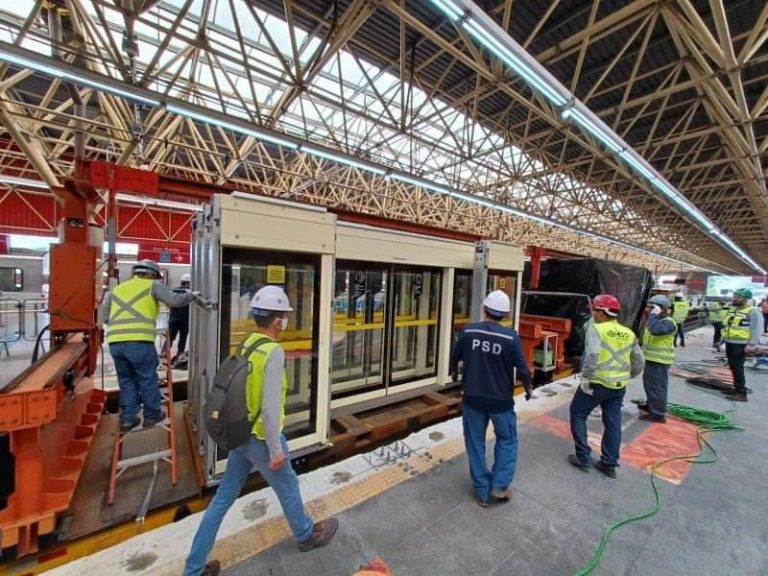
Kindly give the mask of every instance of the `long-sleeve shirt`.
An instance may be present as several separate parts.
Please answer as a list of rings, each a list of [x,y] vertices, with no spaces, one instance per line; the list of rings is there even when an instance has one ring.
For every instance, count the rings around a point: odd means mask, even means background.
[[[677,329],[676,325],[669,316],[661,316],[657,314],[651,314],[648,319],[647,328],[650,334],[656,336],[674,333]]]
[[[590,393],[588,385],[590,380],[594,377],[597,367],[602,341],[593,321],[587,329],[584,353],[582,359],[581,372],[584,385],[582,388],[585,392]],[[643,370],[645,362],[639,340],[636,338],[633,345],[630,356],[630,379],[638,376]]]
[[[750,338],[747,344],[750,345],[760,345],[760,338],[764,330],[764,318],[762,313],[758,307],[753,307],[749,315],[750,329]],[[732,311],[737,311],[737,307],[732,307]],[[724,338],[724,342],[729,342],[729,338]],[[744,342],[738,342],[742,344]]]
[[[191,293],[178,293],[159,282],[153,282],[151,289],[151,296],[157,300],[164,303],[172,308],[188,306],[196,297]],[[107,325],[109,321],[111,303],[111,292],[107,292],[102,303],[102,317]]]
[[[265,367],[261,409],[261,416],[264,426],[265,441],[271,458],[273,459],[284,454],[281,440],[282,382],[286,359],[284,351],[281,346],[276,346],[266,360]]]

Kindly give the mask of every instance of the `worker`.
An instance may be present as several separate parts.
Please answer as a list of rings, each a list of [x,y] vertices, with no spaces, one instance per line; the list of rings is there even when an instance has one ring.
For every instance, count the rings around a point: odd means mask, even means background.
[[[258,290],[250,302],[256,325],[256,330],[245,339],[243,350],[261,339],[267,339],[266,343],[259,345],[250,356],[251,370],[248,377],[246,391],[249,416],[254,422],[250,439],[244,444],[229,452],[226,471],[214,497],[210,502],[195,536],[185,565],[184,576],[216,576],[220,570],[219,562],[215,560],[206,564],[207,557],[214,544],[217,532],[226,513],[236,499],[252,470],[256,469],[276,493],[291,530],[302,552],[327,544],[338,530],[338,520],[332,518],[314,523],[305,512],[297,476],[289,460],[289,451],[283,431],[288,383],[285,367],[285,352],[278,342],[288,323],[287,316],[293,309],[285,292],[279,286],[269,285]]]
[[[636,337],[632,330],[616,321],[621,309],[619,298],[609,294],[603,294],[594,298],[592,305],[593,322],[588,325],[581,369],[581,382],[570,405],[570,426],[575,445],[575,454],[568,455],[568,462],[585,472],[589,472],[593,466],[609,478],[616,478],[616,468],[619,464],[619,455],[621,440],[621,410],[628,382],[642,372],[644,364],[643,355]],[[601,447],[601,459],[593,463],[587,433],[587,417],[597,406],[601,406],[604,429]]]
[[[722,334],[722,338],[725,343],[728,363],[733,379],[733,389],[723,389],[723,393],[728,394],[731,400],[744,402],[748,401],[747,394],[744,366],[747,354],[756,350],[760,342],[760,337],[763,332],[763,317],[758,308],[747,304],[748,300],[752,298],[752,292],[748,289],[738,289],[733,293],[732,305],[724,323]]]
[[[768,296],[763,298],[760,306],[761,312],[763,315],[763,319],[764,333],[768,333]]]
[[[723,323],[728,312],[728,308],[723,298],[719,298],[710,303],[707,310],[708,318],[714,329],[713,340],[713,348],[719,352],[720,350],[720,343],[722,335],[722,331]]]
[[[662,295],[655,295],[649,299],[647,304],[642,335],[642,349],[645,361],[645,365],[643,373],[643,384],[646,396],[646,403],[639,403],[639,408],[646,413],[640,415],[639,420],[660,423],[665,423],[668,391],[668,372],[675,359],[674,340],[677,330],[677,325],[673,318],[669,315],[671,304],[668,298]]]
[[[685,337],[683,329],[683,326],[688,316],[690,308],[689,303],[681,296],[675,296],[672,312],[672,317],[677,326],[677,331],[674,337],[673,347],[676,347],[679,339],[681,347],[685,347]]]
[[[176,353],[171,361],[174,362],[183,354],[186,348],[186,344],[189,330],[189,305],[182,307],[171,308],[169,315],[169,320],[168,325],[170,345],[172,346],[177,336],[179,337],[179,341]],[[190,273],[184,273],[180,280],[180,286],[173,289],[173,293],[183,294],[189,292],[191,280]]]
[[[115,365],[120,391],[120,433],[128,433],[141,423],[138,413],[143,403],[143,428],[149,428],[163,421],[166,417],[162,410],[157,374],[158,356],[155,348],[156,322],[160,301],[172,308],[188,306],[190,302],[199,299],[199,293],[175,293],[157,280],[161,278],[160,268],[153,260],[142,260],[132,267],[132,278],[116,286],[105,296],[102,311],[108,325],[106,340]]]
[[[476,500],[481,507],[488,507],[491,500],[505,502],[511,499],[509,488],[515,474],[518,447],[514,401],[515,370],[524,387],[526,399],[530,399],[532,387],[531,378],[518,335],[514,329],[505,327],[500,324],[512,312],[509,296],[499,289],[487,295],[483,302],[483,321],[470,323],[459,335],[453,348],[450,360],[451,373],[457,381],[459,361],[463,363],[462,377],[463,389],[463,426],[465,443]],[[490,473],[486,464],[486,431],[490,420],[493,424],[496,441],[493,466]]]

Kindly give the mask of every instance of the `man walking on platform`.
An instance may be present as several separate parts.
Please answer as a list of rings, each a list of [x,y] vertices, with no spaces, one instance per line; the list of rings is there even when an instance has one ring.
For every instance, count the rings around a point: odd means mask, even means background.
[[[458,375],[458,362],[463,362],[462,380],[464,389],[462,409],[465,443],[476,500],[481,507],[488,507],[491,499],[504,502],[510,500],[509,486],[513,479],[516,467],[518,446],[513,394],[515,383],[515,369],[524,386],[526,399],[530,399],[532,385],[529,370],[522,352],[519,336],[514,329],[501,326],[500,322],[511,313],[510,298],[501,289],[488,294],[483,303],[484,321],[468,324],[460,334],[453,348],[450,363],[451,374]],[[496,439],[493,468],[489,473],[486,462],[486,433],[489,421],[493,423]]]
[[[726,353],[729,367],[733,377],[734,385],[733,390],[723,390],[723,393],[729,395],[730,400],[744,402],[748,401],[744,367],[746,355],[760,344],[760,337],[764,331],[762,315],[758,308],[747,304],[748,300],[752,298],[752,292],[747,289],[739,289],[734,292],[730,311],[725,320],[722,333],[726,348]]]
[[[689,314],[690,308],[689,303],[681,296],[676,296],[672,308],[672,317],[678,328],[673,340],[673,347],[676,347],[679,339],[681,347],[685,347],[685,335],[683,330],[683,326]]]
[[[621,440],[621,410],[628,381],[642,372],[644,363],[643,356],[636,337],[632,330],[620,324],[616,318],[620,311],[620,301],[614,295],[602,294],[593,299],[593,322],[588,326],[584,353],[581,367],[582,383],[576,392],[570,406],[570,426],[575,445],[575,454],[568,455],[568,462],[587,473],[593,466],[609,478],[616,478],[616,469],[618,465]],[[601,448],[601,459],[593,463],[588,442],[587,417],[597,406],[601,406],[604,429]]]
[[[655,295],[649,299],[646,314],[647,320],[643,326],[642,341],[642,346],[645,363],[643,374],[643,383],[646,395],[646,402],[639,405],[640,410],[647,412],[639,417],[640,420],[659,423],[665,423],[668,392],[668,374],[669,368],[674,362],[675,355],[674,348],[674,339],[678,329],[676,323],[669,315],[670,301],[665,295]]]

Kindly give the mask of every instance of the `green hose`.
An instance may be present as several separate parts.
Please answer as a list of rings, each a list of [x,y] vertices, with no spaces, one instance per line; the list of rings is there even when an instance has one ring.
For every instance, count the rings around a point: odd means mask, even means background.
[[[704,437],[704,433],[737,430],[744,430],[732,422],[727,413],[733,412],[735,408],[722,413],[715,412],[679,404],[669,403],[666,411],[671,417],[690,422],[698,426],[696,433],[699,452],[695,454],[677,456],[657,462],[652,466],[650,478],[655,500],[651,508],[643,512],[622,518],[608,526],[603,533],[600,543],[592,559],[586,566],[576,573],[576,576],[588,576],[598,566],[606,549],[611,534],[621,526],[650,517],[657,513],[662,503],[656,480],[657,469],[670,462],[679,460],[697,464],[707,464],[716,462],[718,458],[717,452]],[[708,457],[703,457],[704,447],[711,453]]]

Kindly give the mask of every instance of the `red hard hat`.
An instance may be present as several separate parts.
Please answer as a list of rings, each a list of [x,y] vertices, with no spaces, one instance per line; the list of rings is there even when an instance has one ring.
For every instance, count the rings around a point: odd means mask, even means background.
[[[601,310],[611,315],[616,315],[619,313],[621,306],[620,302],[618,298],[609,294],[603,294],[593,298],[593,308],[597,310]]]

